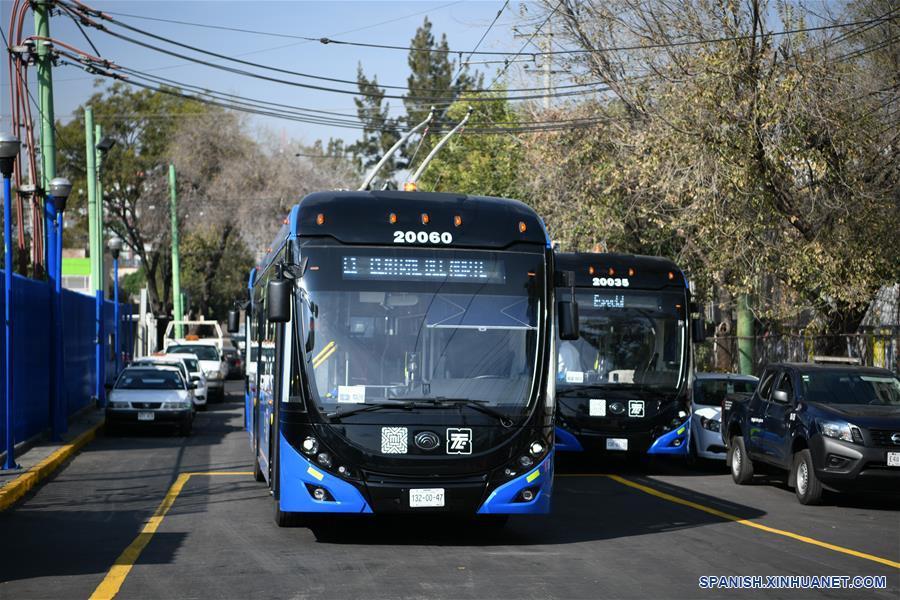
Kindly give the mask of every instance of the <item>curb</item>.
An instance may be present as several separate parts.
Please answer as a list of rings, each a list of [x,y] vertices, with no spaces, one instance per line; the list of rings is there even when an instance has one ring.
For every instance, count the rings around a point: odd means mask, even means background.
[[[0,513],[12,506],[30,490],[60,467],[65,462],[96,437],[97,432],[104,426],[103,420],[80,435],[71,442],[60,447],[43,460],[26,472],[0,489]]]

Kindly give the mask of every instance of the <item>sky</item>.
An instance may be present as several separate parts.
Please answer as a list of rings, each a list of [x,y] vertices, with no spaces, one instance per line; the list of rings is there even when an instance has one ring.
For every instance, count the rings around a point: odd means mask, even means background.
[[[472,50],[486,30],[504,1],[283,1],[279,2],[217,1],[112,1],[90,0],[84,3],[112,14],[116,18],[147,31],[216,52],[295,71],[353,80],[360,62],[367,76],[377,74],[379,83],[405,86],[408,71],[406,51],[361,48],[246,33],[221,31],[142,19],[136,16],[175,20],[284,34],[406,46],[427,14],[437,38],[446,32],[451,50]],[[143,48],[90,28],[85,30],[102,57],[128,67],[197,86],[285,104],[341,112],[353,118],[356,114],[352,95],[311,90],[254,79],[195,64]],[[95,90],[95,77],[68,65],[54,68],[55,115],[64,122]],[[318,139],[342,138],[351,143],[360,136],[356,130],[254,116],[251,121],[257,130],[268,130],[284,139],[309,144]],[[512,27],[527,13],[528,4],[514,0],[507,7],[478,49],[517,52],[523,43],[513,37]],[[67,16],[53,16],[50,36],[92,53],[90,44]],[[0,71],[0,119],[7,121],[10,112],[8,72],[4,66]],[[7,34],[12,1],[0,0],[0,25]],[[480,65],[489,82],[498,65]],[[402,113],[402,99],[390,100],[392,113]],[[26,17],[26,32],[33,33],[33,18]],[[323,85],[355,90],[355,86],[327,83]],[[144,41],[158,43],[136,34],[125,32]],[[224,62],[214,58],[204,57],[213,62]]]

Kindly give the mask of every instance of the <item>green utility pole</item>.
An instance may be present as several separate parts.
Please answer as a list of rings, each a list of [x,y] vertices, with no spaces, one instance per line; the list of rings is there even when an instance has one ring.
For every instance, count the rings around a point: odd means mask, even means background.
[[[40,188],[45,191],[49,189],[49,183],[56,175],[56,154],[54,130],[54,112],[52,74],[52,56],[50,44],[47,40],[36,40],[37,60],[37,78],[41,125],[40,130],[41,178]],[[36,37],[50,38],[49,21],[51,2],[41,0],[31,2],[34,19]],[[53,245],[46,243],[48,236],[52,235],[52,218],[45,216],[44,239],[45,252]],[[50,265],[54,260],[45,254],[44,265]]]
[[[96,159],[93,115],[91,107],[85,107],[85,124],[86,156],[87,168],[86,180],[87,184],[89,231],[89,246],[91,271],[90,276],[90,286],[93,291],[98,290],[101,277],[97,259],[103,250],[97,244],[97,234],[98,224],[96,216],[98,171]]]
[[[173,311],[174,319],[178,321],[183,319],[183,301],[180,284],[180,269],[178,223],[177,218],[177,196],[176,175],[174,165],[170,164],[169,169],[170,204],[171,225],[172,261],[172,285]],[[176,338],[183,338],[182,327],[176,324],[175,331]]]
[[[753,316],[749,306],[749,294],[744,294],[738,295],[737,312],[737,327],[739,362],[740,374],[752,375],[754,362],[753,351],[753,333]]]
[[[95,146],[102,138],[102,126],[96,123],[94,135],[94,145],[93,149],[95,157],[96,169],[96,178],[95,193],[96,197],[94,217],[96,221],[95,237],[92,247],[97,249],[96,255],[97,255],[98,279],[97,285],[94,289],[100,291],[105,294],[106,282],[104,268],[104,253],[103,201],[102,172],[103,153]]]

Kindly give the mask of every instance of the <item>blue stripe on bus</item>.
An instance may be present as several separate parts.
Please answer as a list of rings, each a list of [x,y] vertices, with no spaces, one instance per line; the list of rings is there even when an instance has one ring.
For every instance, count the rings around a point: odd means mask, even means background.
[[[529,469],[520,476],[496,488],[478,510],[478,514],[548,514],[550,510],[553,474],[553,450],[537,467]],[[535,496],[530,502],[516,501],[521,491],[527,488],[533,489]]]
[[[356,487],[314,465],[307,460],[288,443],[280,433],[280,459],[279,463],[280,473],[280,510],[287,512],[324,512],[347,513],[372,513],[371,509],[362,495]],[[306,487],[307,483],[324,488],[330,492],[335,501],[318,501],[313,498]]]
[[[555,442],[554,449],[563,452],[583,452],[583,447],[577,438],[570,432],[557,426],[555,429]]]

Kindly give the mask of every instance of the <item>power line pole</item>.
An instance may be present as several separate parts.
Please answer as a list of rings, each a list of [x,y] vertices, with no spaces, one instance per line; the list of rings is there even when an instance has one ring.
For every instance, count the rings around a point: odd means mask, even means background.
[[[548,111],[551,107],[553,91],[555,87],[553,75],[564,75],[570,73],[564,69],[554,69],[552,62],[552,54],[547,54],[552,50],[553,38],[552,22],[548,21],[542,31],[532,34],[527,34],[520,32],[514,27],[514,38],[526,38],[542,52],[538,66],[542,69],[544,93],[543,102],[543,108]],[[531,71],[526,63],[525,68],[527,71]],[[534,39],[538,39],[538,43],[536,45]],[[527,51],[522,53],[527,55]]]
[[[96,219],[97,226],[95,230],[96,237],[94,241],[94,247],[96,251],[98,270],[98,280],[96,290],[100,291],[101,295],[105,293],[106,281],[104,267],[104,245],[103,241],[104,235],[103,216],[104,212],[103,199],[102,173],[104,154],[98,146],[101,139],[103,139],[102,132],[102,128],[100,124],[96,124],[94,136],[94,149],[96,168],[96,182],[95,191],[96,197],[94,218]]]
[[[86,155],[87,171],[86,176],[88,203],[89,237],[90,277],[90,288],[95,291],[98,289],[99,269],[97,262],[98,250],[96,246],[97,232],[96,206],[97,202],[97,183],[98,179],[95,147],[93,115],[91,107],[86,107],[84,116],[85,124]]]
[[[175,168],[173,164],[169,164],[170,206],[171,228],[172,275],[173,299],[173,314],[174,320],[179,321],[183,319],[183,308],[180,284],[180,268],[179,243],[177,213],[177,192]],[[176,324],[175,331],[175,337],[179,338],[183,337],[182,332],[182,327]]]
[[[41,189],[45,191],[49,189],[49,182],[56,177],[56,154],[54,128],[55,121],[54,112],[52,73],[52,45],[48,40],[36,40],[38,93],[41,125],[40,145],[41,163]],[[31,5],[34,16],[35,35],[42,38],[50,38],[49,20],[52,3],[46,0],[34,0]],[[53,218],[44,209],[44,240],[45,258],[44,263],[49,272],[53,273],[52,264],[56,257],[51,256],[52,243],[48,243],[53,227]]]

